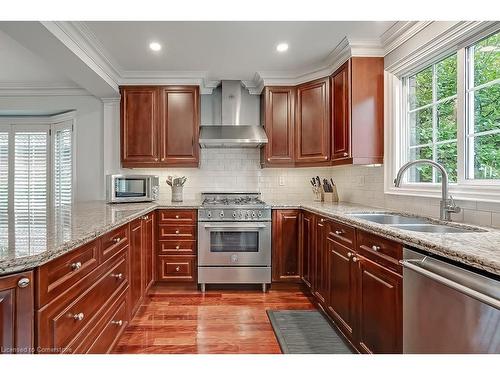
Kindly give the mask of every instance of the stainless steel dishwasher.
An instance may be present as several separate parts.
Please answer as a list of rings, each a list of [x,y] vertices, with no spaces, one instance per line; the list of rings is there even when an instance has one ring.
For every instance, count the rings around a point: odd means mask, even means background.
[[[500,279],[484,275],[428,255],[405,248],[403,254],[403,343],[403,353],[500,353]]]

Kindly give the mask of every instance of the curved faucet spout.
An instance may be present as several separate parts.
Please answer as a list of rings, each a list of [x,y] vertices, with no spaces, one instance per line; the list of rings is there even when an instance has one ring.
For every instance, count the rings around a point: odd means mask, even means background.
[[[404,174],[406,170],[415,165],[422,164],[426,164],[430,165],[440,171],[441,174],[442,194],[440,216],[441,220],[451,220],[451,213],[456,213],[460,212],[460,208],[456,206],[454,202],[452,197],[448,193],[449,188],[448,181],[449,181],[448,174],[445,168],[440,164],[432,160],[426,159],[418,159],[420,160],[411,161],[405,164],[400,168],[394,181],[395,187],[400,187],[402,180]]]

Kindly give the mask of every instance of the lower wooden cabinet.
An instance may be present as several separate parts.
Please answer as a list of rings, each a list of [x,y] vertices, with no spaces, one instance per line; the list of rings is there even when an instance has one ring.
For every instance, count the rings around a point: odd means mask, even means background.
[[[272,282],[285,281],[300,281],[300,241],[298,240],[300,236],[300,210],[274,210],[272,218]]]
[[[33,272],[29,271],[2,277],[0,277],[0,354],[31,353],[34,347],[33,334],[34,316]]]
[[[133,316],[137,310],[144,294],[144,264],[143,243],[144,239],[143,232],[143,222],[142,218],[138,218],[130,223],[130,243],[129,247],[130,269],[130,296],[129,305],[130,311],[129,316]]]
[[[179,256],[162,256],[158,257],[159,277],[158,277],[160,281],[196,282],[196,256],[189,256],[181,255]]]
[[[144,288],[146,292],[150,288],[154,281],[155,247],[155,213],[153,212],[143,217],[143,232],[144,266]]]
[[[327,300],[329,292],[328,254],[327,244],[328,228],[328,220],[322,217],[317,217],[315,221],[315,243],[314,260],[313,287],[313,293],[320,303],[325,304]]]
[[[356,345],[365,353],[402,353],[402,276],[360,255],[356,255],[357,265],[356,269],[357,289],[356,302],[357,308],[356,314],[358,321],[356,340]]]
[[[301,212],[301,235],[300,239],[301,247],[301,271],[300,273],[301,279],[308,287],[312,287],[312,278],[314,266],[314,237],[315,239],[314,231],[314,216],[316,215],[306,212]]]

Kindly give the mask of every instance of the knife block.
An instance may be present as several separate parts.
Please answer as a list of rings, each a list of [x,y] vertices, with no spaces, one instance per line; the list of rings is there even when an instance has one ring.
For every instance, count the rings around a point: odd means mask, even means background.
[[[324,202],[333,203],[337,202],[339,201],[338,194],[336,186],[333,186],[333,191],[331,192],[323,192],[324,200]]]

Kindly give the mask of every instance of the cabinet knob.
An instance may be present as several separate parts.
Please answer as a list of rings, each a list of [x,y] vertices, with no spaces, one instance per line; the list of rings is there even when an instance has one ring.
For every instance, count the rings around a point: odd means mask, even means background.
[[[179,272],[180,270],[180,266],[178,266],[175,268],[176,272]]]
[[[382,248],[381,247],[376,245],[374,245],[370,248],[372,248],[372,250],[377,252],[378,251]]]
[[[321,217],[320,222],[324,222],[326,220],[322,218]]]
[[[123,274],[121,273],[117,273],[119,274],[112,274],[110,275],[118,280],[122,280],[123,278]]]
[[[174,232],[177,234],[181,233],[180,232],[178,229]]]
[[[165,158],[163,157],[162,156],[161,161],[165,161]]]
[[[177,245],[176,248],[176,250],[179,250],[180,249],[180,245]]]
[[[352,252],[348,252],[347,255],[348,258],[350,258],[354,255],[353,254]]]
[[[156,162],[160,160],[157,158],[155,158],[154,161],[156,161]]]
[[[175,218],[178,219],[179,219],[179,215],[176,215]]]
[[[344,233],[344,231],[342,230],[337,230],[336,229],[335,234],[340,235]]]
[[[77,313],[79,314],[74,314],[73,317],[74,320],[77,321],[82,321],[84,318],[84,314],[82,313]]]
[[[123,321],[121,320],[116,320],[118,321],[112,320],[111,323],[112,324],[119,326],[122,326],[123,325]]]
[[[71,269],[74,270],[79,270],[82,266],[81,262],[76,262],[71,264]]]
[[[358,260],[358,258],[354,256],[352,259],[355,264]]]
[[[345,152],[344,151],[343,156],[348,156],[348,154],[349,153]]]
[[[119,243],[121,240],[121,238],[119,237],[117,237],[112,240],[114,243]]]
[[[23,288],[27,287],[30,283],[30,279],[28,278],[21,278],[18,282],[18,284],[17,282],[18,287]]]

